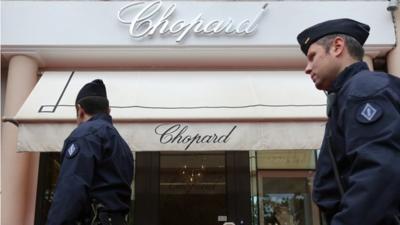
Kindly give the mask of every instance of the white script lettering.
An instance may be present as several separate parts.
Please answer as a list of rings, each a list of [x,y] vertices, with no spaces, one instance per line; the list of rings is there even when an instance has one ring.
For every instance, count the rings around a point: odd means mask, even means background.
[[[194,17],[191,21],[180,20],[174,21],[171,19],[176,9],[176,3],[172,4],[165,10],[162,9],[163,2],[159,0],[147,4],[134,16],[130,19],[124,19],[123,16],[134,7],[144,4],[146,2],[134,2],[125,6],[118,11],[117,17],[120,22],[124,24],[129,24],[129,33],[131,37],[138,38],[151,37],[158,33],[163,35],[167,34],[176,35],[177,37],[176,42],[180,42],[186,38],[191,33],[206,35],[216,35],[220,34],[231,35],[237,35],[241,36],[245,35],[249,35],[255,32],[259,21],[266,10],[267,3],[263,6],[253,19],[245,19],[236,23],[232,18],[225,20],[210,20],[208,23],[203,17],[203,13],[200,13]]]

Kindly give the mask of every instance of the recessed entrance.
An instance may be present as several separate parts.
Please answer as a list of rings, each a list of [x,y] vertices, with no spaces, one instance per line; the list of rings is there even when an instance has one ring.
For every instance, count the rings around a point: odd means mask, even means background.
[[[225,222],[233,222],[238,225],[251,224],[250,207],[249,153],[244,151],[239,152],[231,151],[229,152],[137,152],[136,157],[136,168],[135,189],[134,224],[139,225],[143,224],[150,225],[221,225]]]
[[[227,217],[226,202],[226,178],[225,153],[200,153],[196,154],[176,153],[160,153],[160,225],[185,225],[189,224],[194,225],[211,225],[222,224]]]

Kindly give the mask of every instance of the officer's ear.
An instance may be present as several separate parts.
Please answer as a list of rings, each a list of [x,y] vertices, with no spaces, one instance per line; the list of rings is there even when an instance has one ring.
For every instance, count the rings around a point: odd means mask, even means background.
[[[343,37],[337,36],[336,36],[332,42],[331,49],[331,54],[337,57],[342,55],[345,51],[345,41]]]
[[[85,121],[86,113],[85,109],[79,104],[76,105],[77,115],[77,123],[79,124]]]

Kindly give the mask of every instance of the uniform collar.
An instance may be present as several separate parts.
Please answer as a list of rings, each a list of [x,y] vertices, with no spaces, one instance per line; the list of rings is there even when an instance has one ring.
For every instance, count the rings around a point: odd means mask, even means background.
[[[365,70],[369,70],[369,69],[366,63],[362,61],[359,61],[347,67],[341,72],[333,83],[332,88],[328,91],[329,93],[334,92],[338,92],[348,80],[349,80],[356,74],[361,71]]]
[[[87,121],[102,120],[104,120],[112,124],[112,118],[109,114],[103,113],[98,113],[94,115]]]

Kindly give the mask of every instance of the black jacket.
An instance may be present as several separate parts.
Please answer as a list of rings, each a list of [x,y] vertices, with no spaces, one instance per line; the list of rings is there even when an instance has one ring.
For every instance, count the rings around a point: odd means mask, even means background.
[[[75,129],[65,141],[61,156],[61,168],[57,183],[55,194],[48,216],[48,225],[66,225],[73,224],[89,216],[90,206],[93,200],[103,205],[106,211],[125,214],[129,212],[130,199],[131,193],[131,185],[133,177],[133,158],[132,153],[126,142],[122,139],[117,130],[113,127],[111,117],[105,114],[97,114],[88,121],[81,124]]]
[[[346,68],[335,81],[329,93],[336,93],[336,98],[331,109],[320,154],[317,165],[317,170],[314,182],[313,199],[322,210],[326,213],[328,222],[332,225],[390,225],[397,224],[393,215],[399,215],[400,205],[400,79],[389,74],[369,71],[367,65],[361,61]],[[332,168],[332,164],[327,151],[327,132],[330,128],[332,135],[332,149],[338,168],[344,188],[344,196],[341,198]]]

